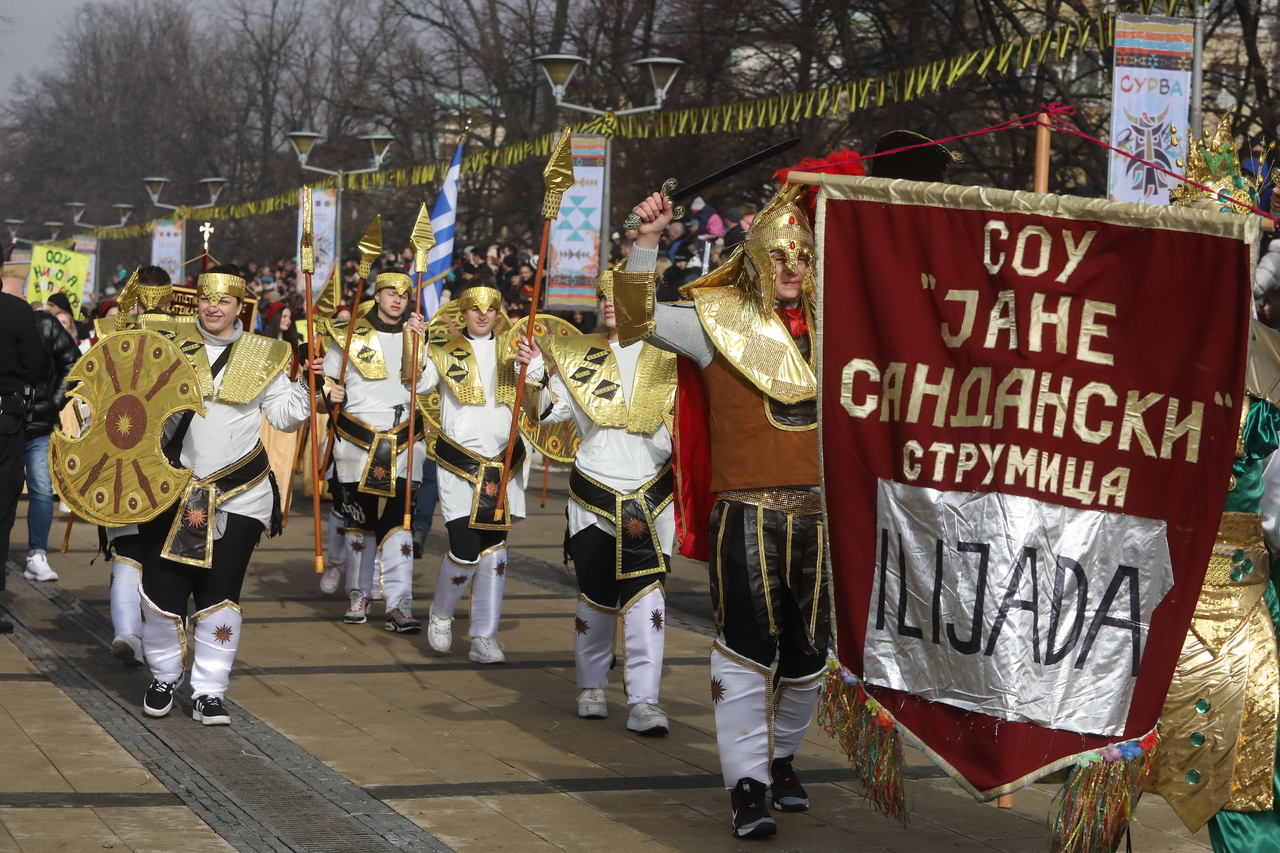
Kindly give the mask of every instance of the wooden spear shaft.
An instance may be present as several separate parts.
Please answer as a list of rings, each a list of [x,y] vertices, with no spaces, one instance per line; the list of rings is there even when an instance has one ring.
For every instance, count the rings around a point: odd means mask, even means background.
[[[308,356],[307,371],[309,391],[309,420],[312,436],[318,436],[318,415],[316,403],[316,375],[312,367],[316,357],[316,340],[312,292],[312,274],[308,270],[305,274],[306,282],[306,295],[307,346]],[[315,548],[315,569],[317,573],[324,573],[323,543],[322,538],[319,442],[315,440],[310,442],[312,463],[314,536]]]
[[[505,502],[507,484],[509,479],[515,444],[518,436],[518,424],[528,364],[520,364],[513,407],[513,413],[495,511],[495,520],[501,519]],[[548,248],[552,219],[548,218],[544,222],[544,228],[540,245],[539,258],[535,276],[535,281],[529,315],[526,319],[527,324],[525,338],[527,343],[532,345],[534,336],[536,316],[541,293],[545,262]]]
[[[1048,113],[1040,113],[1037,119],[1036,136],[1036,146],[1034,166],[1033,191],[1040,194],[1048,193],[1051,143],[1051,127]],[[1003,809],[1012,809],[1014,805],[1014,794],[1005,794],[997,798],[997,807]]]
[[[406,329],[406,334],[413,334],[411,378],[408,429],[408,442],[405,473],[406,481],[403,520],[403,530],[412,530],[411,516],[412,474],[415,441],[414,440],[415,421],[417,412],[417,387],[420,380],[421,366],[419,361],[421,336]],[[416,281],[413,312],[419,311],[422,305],[422,272],[415,272]]]

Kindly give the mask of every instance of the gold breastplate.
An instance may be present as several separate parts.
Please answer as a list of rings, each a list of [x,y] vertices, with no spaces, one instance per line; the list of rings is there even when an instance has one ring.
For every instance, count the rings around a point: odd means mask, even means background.
[[[463,405],[482,405],[487,402],[473,347],[470,339],[462,334],[433,337],[428,343],[427,354],[436,368],[443,382]],[[496,394],[498,403],[510,407],[514,405],[516,380],[513,354],[506,352],[509,342],[514,349],[514,343],[507,340],[508,335],[502,335],[495,341],[496,373]]]
[[[362,318],[356,320],[349,353],[349,363],[355,367],[365,379],[373,380],[384,379],[388,376],[384,355],[377,330],[369,323]],[[337,346],[345,347],[348,330],[351,325],[348,320],[328,321],[327,325]]]
[[[629,400],[624,396],[619,366],[605,335],[573,335],[552,339],[552,354],[561,376],[575,400],[592,421],[601,427],[624,428],[630,433],[644,435],[654,433],[670,416],[676,392],[676,356],[648,344],[642,344]]]

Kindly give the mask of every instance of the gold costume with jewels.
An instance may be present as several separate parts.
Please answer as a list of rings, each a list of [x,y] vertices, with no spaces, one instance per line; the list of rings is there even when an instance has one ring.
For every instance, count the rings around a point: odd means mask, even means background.
[[[1280,849],[1280,814],[1276,810],[1280,779],[1276,763],[1280,723],[1280,655],[1277,644],[1280,612],[1260,511],[1264,490],[1263,468],[1280,443],[1280,334],[1255,320],[1252,327],[1239,437],[1223,513],[1203,585],[1158,725],[1159,743],[1145,790],[1161,794],[1193,833],[1207,824],[1215,852],[1226,853]],[[1187,184],[1170,193],[1174,203],[1244,214],[1237,201],[1256,206],[1260,182],[1241,172],[1227,112],[1213,137],[1192,144],[1186,177],[1215,189],[1218,198]]]
[[[816,401],[815,242],[803,188],[787,184],[756,217],[744,243],[724,265],[681,289],[692,304],[657,305],[650,248],[633,248],[626,272],[614,272],[613,287],[620,340],[625,344],[641,341],[680,354],[675,437],[676,506],[682,554],[708,562],[709,588],[719,636],[711,652],[711,685],[724,786],[738,797],[784,781],[799,788],[791,762],[814,713],[829,634],[829,584],[823,568]],[[779,268],[785,268],[786,296],[780,298]]]

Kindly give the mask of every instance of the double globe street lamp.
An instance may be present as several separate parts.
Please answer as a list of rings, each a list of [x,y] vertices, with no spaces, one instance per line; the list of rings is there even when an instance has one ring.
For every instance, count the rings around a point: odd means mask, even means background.
[[[345,177],[349,175],[365,174],[380,171],[389,155],[394,136],[384,131],[380,131],[358,137],[370,144],[373,161],[370,167],[357,170],[331,170],[309,165],[308,159],[315,145],[324,140],[322,135],[312,131],[296,131],[286,134],[303,169],[336,177],[337,193],[335,205],[335,265],[340,267],[342,255],[342,196]],[[320,281],[318,286],[323,286],[324,282]]]
[[[102,226],[83,222],[81,218],[88,205],[83,202],[67,202],[63,205],[72,213],[72,226],[90,229],[105,227],[119,228],[125,226],[135,207],[133,204],[119,203],[110,206],[119,212],[121,218],[118,223]]]
[[[598,116],[612,114],[618,116],[652,112],[662,108],[671,86],[684,61],[668,57],[650,57],[632,62],[633,67],[648,71],[654,100],[652,105],[615,110],[600,109],[566,102],[564,98],[568,84],[580,66],[590,63],[583,57],[572,54],[542,54],[533,59],[542,69],[552,89],[552,93],[557,107]],[[605,166],[602,192],[599,272],[604,272],[608,267],[611,231],[610,222],[612,137],[605,136]]]

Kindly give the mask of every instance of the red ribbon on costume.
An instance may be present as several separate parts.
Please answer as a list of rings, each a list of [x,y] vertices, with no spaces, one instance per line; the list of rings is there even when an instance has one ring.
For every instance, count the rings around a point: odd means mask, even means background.
[[[778,315],[787,326],[792,337],[797,338],[808,334],[808,327],[803,306],[797,306],[788,308],[776,308]]]

